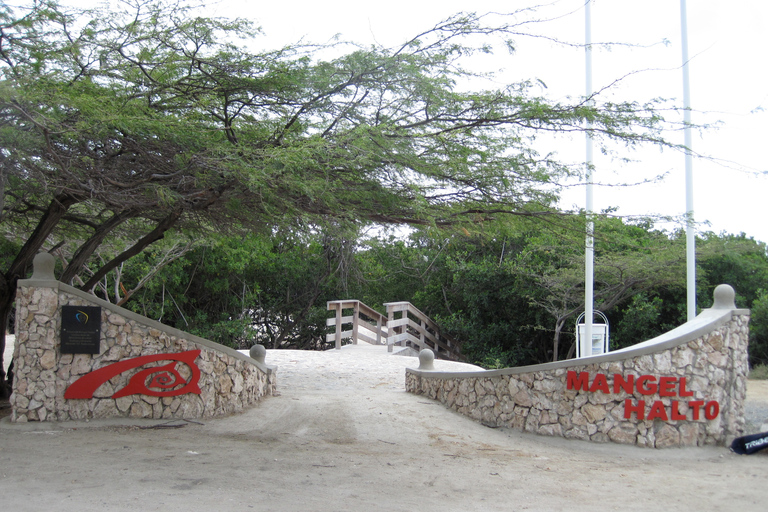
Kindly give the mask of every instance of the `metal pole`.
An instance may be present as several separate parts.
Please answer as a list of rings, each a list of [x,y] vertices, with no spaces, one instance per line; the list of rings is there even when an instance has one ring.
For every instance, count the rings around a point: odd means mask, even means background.
[[[586,181],[586,213],[587,217],[585,263],[585,335],[581,341],[581,357],[588,357],[592,355],[592,333],[594,298],[594,225],[592,217],[593,209],[593,140],[591,134],[591,123],[588,122],[586,136],[586,164],[587,168]],[[585,5],[585,33],[586,95],[588,102],[592,103],[591,97],[593,92],[592,87],[591,8],[592,0],[588,0]]]
[[[693,196],[693,166],[691,124],[691,109],[690,92],[687,19],[687,11],[686,0],[681,0],[681,28],[683,72],[684,133],[685,155],[686,203],[686,250],[687,272],[687,321],[693,320],[696,315],[696,267],[695,234]]]

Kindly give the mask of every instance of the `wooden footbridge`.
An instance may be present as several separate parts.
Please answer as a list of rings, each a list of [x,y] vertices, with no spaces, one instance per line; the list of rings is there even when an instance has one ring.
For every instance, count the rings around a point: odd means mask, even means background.
[[[394,352],[396,346],[402,350],[414,350],[414,355],[423,349],[432,349],[436,358],[461,361],[460,343],[446,333],[432,320],[409,302],[399,302],[385,303],[386,314],[381,313],[358,300],[339,300],[326,302],[328,310],[336,312],[334,317],[327,319],[327,326],[334,328],[334,332],[327,334],[327,342],[334,341],[336,349],[341,349],[343,339],[356,345],[360,340],[374,345],[387,345],[389,352]]]

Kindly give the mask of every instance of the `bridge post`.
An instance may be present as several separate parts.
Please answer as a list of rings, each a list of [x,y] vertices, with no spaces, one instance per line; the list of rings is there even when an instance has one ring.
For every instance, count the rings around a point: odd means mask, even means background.
[[[381,339],[382,337],[382,318],[381,316],[377,316],[377,320],[376,341],[376,345],[381,345],[382,343]]]
[[[341,303],[334,304],[336,316],[335,337],[335,349],[340,350],[341,348],[342,321],[342,307]]]
[[[417,325],[423,328],[423,330],[419,330],[419,344],[418,351],[429,348],[426,343],[426,333],[427,325],[425,320],[417,316]],[[438,346],[435,342],[434,352],[436,353],[438,350]]]
[[[353,344],[358,344],[359,317],[360,311],[360,302],[355,300],[354,304],[353,317],[352,340]]]

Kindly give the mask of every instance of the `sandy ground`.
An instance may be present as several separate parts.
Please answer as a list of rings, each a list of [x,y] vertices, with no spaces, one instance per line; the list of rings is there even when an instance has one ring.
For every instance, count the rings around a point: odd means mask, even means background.
[[[270,397],[240,415],[194,422],[102,421],[16,425],[0,421],[0,508],[11,511],[54,509],[59,511],[124,510],[394,511],[609,510],[715,510],[764,511],[768,500],[768,487],[765,483],[768,450],[752,456],[738,456],[721,447],[658,450],[550,438],[482,426],[431,401],[404,392],[404,367],[418,367],[417,358],[387,355],[383,347],[359,346],[326,352],[268,351],[267,364],[277,365],[280,396]],[[755,429],[768,422],[768,382],[750,383],[750,405]],[[457,370],[460,364],[439,362],[435,365]]]

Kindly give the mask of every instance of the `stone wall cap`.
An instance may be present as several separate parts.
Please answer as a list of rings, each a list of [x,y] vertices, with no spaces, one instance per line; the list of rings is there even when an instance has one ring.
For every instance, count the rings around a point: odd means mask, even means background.
[[[33,259],[33,279],[42,280],[55,280],[54,267],[55,269],[55,257],[49,253],[45,252],[39,252]]]

